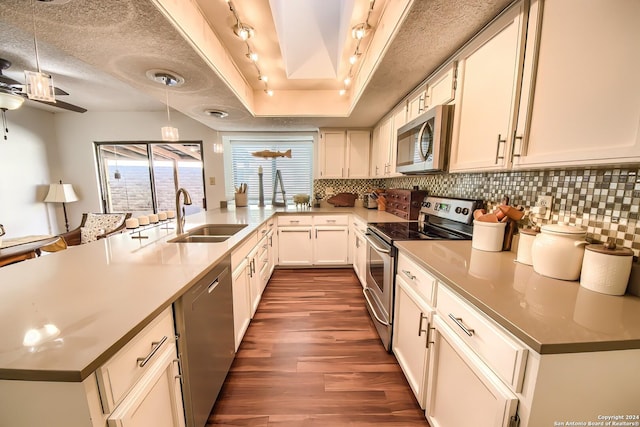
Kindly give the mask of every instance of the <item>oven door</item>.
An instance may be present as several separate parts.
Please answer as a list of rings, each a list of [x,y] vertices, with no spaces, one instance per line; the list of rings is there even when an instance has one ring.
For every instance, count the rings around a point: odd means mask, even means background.
[[[392,323],[391,315],[392,311],[393,293],[394,248],[376,235],[370,232],[364,235],[367,242],[367,262],[366,285],[363,290],[367,307],[386,350],[390,351]]]

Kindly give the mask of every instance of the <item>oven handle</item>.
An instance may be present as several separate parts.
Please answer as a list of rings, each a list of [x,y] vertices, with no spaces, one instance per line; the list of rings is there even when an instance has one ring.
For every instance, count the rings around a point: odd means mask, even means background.
[[[381,253],[390,254],[391,252],[391,250],[389,249],[385,249],[380,247],[368,237],[371,234],[365,234],[364,236],[367,241],[377,252]]]
[[[363,293],[367,303],[371,309],[371,311],[375,318],[378,322],[385,326],[390,326],[390,323],[387,322],[381,319],[378,314],[376,310],[375,306],[371,301],[366,291],[370,292],[372,291],[368,288],[363,288]]]

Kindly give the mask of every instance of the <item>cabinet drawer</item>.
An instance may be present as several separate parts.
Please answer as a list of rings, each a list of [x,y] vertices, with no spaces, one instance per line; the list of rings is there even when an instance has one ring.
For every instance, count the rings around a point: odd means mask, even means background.
[[[437,289],[437,312],[441,317],[465,343],[469,345],[506,384],[510,385],[515,392],[521,392],[527,353],[527,349],[520,343],[503,331],[501,327],[481,313],[474,307],[456,295],[449,289],[440,284]]]
[[[279,215],[277,221],[278,219],[278,226],[287,226],[308,225],[313,225],[313,215]]]
[[[434,300],[436,289],[436,279],[422,268],[418,266],[415,262],[402,253],[399,253],[398,257],[397,274],[419,294],[429,305],[434,305]]]
[[[132,339],[119,351],[104,364],[96,370],[100,396],[105,413],[110,413],[124,397],[130,389],[147,370],[164,350],[175,343],[175,337],[173,317],[170,306]]]
[[[231,258],[232,270],[235,270],[246,257],[251,250],[258,244],[258,240],[257,233],[250,234],[237,250],[236,248],[232,253]]]
[[[313,221],[314,225],[348,225],[348,215],[317,215],[313,217]]]

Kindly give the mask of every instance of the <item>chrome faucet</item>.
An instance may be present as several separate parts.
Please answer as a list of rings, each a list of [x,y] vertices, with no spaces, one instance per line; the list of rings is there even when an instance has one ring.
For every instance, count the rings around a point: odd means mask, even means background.
[[[192,203],[191,197],[187,190],[183,188],[179,188],[176,193],[176,231],[177,235],[184,234],[184,227],[186,219],[185,214],[184,206],[180,207],[180,195],[183,194],[183,201],[184,205],[191,205]]]

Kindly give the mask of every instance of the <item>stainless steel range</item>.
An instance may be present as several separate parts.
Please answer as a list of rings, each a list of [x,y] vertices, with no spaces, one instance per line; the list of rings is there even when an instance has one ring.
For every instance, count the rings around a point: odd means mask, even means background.
[[[373,223],[368,224],[366,238],[368,242],[367,257],[367,275],[366,286],[363,290],[367,307],[386,350],[390,352],[393,318],[394,287],[396,268],[396,249],[393,245],[393,241],[408,240],[470,240],[473,232],[473,211],[483,207],[483,201],[477,200],[427,196],[423,201],[418,221]]]

